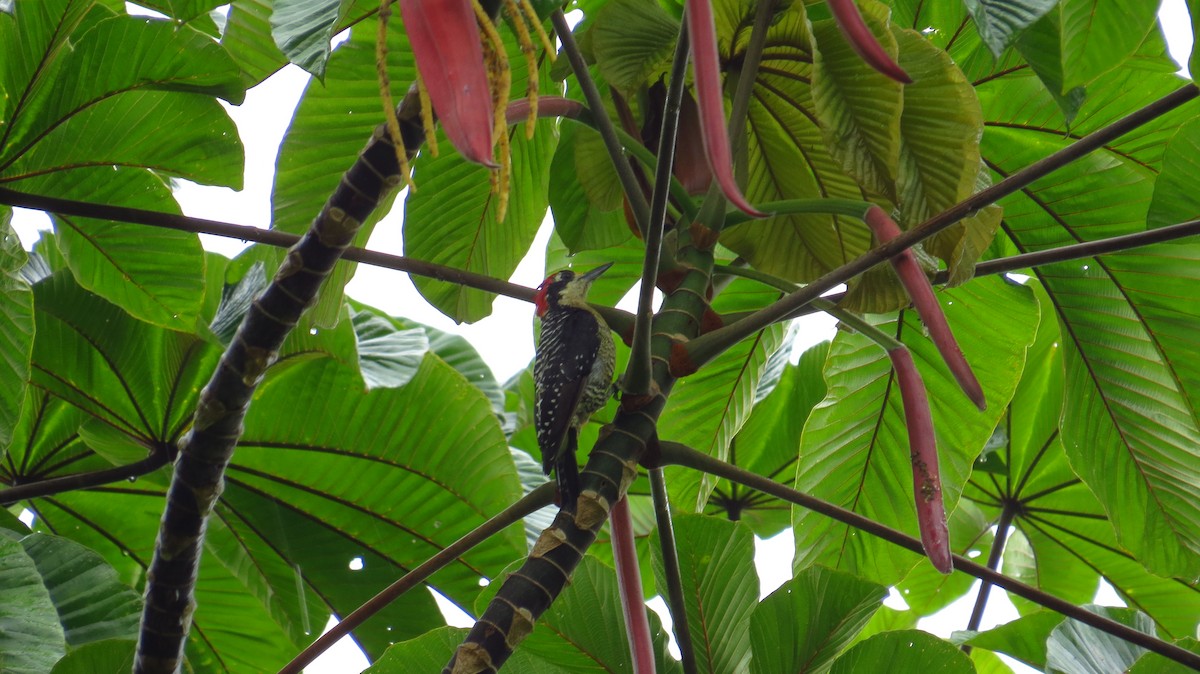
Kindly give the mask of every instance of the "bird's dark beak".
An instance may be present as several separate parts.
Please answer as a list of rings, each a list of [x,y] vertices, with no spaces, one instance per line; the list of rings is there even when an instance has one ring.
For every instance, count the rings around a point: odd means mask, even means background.
[[[593,282],[611,267],[613,266],[614,262],[610,262],[581,275],[581,278],[589,282]]]

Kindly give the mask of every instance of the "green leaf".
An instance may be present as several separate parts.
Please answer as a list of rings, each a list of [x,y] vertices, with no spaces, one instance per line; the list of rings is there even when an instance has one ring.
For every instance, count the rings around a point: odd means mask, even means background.
[[[975,670],[968,657],[953,645],[928,633],[915,630],[907,630],[884,633],[874,636],[856,645],[836,660],[831,670],[831,674],[849,674],[859,672],[888,672],[905,673],[974,674]]]
[[[1150,652],[1142,655],[1128,671],[1132,674],[1188,674],[1192,669],[1175,661],[1171,660],[1157,653]],[[1200,643],[1194,638],[1189,637],[1177,640],[1176,645],[1195,653],[1200,653]]]
[[[812,408],[824,398],[826,389],[822,373],[830,342],[823,342],[806,351],[795,366],[785,364],[781,377],[771,394],[755,405],[745,424],[732,441],[729,461],[755,473],[790,482],[794,477],[803,426]],[[776,499],[722,479],[717,485],[705,509],[708,514],[725,514],[750,526],[756,535],[765,538],[776,534],[790,524],[790,514]],[[786,347],[776,352],[771,359],[775,359]]]
[[[1052,95],[1059,99],[1069,122],[1084,97],[1083,88],[1131,57],[1155,26],[1159,3],[1152,0],[1137,0],[1132,2],[1108,3],[1095,0],[1062,0],[1057,6],[1032,25],[1018,41],[1018,47]]]
[[[14,674],[37,674],[48,671],[65,652],[66,642],[54,603],[33,559],[19,541],[0,534],[0,587],[5,587],[5,599],[0,604],[0,666]]]
[[[247,88],[253,87],[287,63],[287,57],[281,52],[272,39],[270,20],[275,0],[234,0],[231,4],[225,29],[221,39],[221,44],[240,68],[242,81]]]
[[[239,452],[230,469],[224,501],[252,523],[267,545],[255,555],[281,549],[339,614],[344,614],[388,584],[404,569],[411,568],[506,507],[521,494],[512,460],[490,404],[480,391],[435,356],[427,355],[412,380],[402,388],[382,388],[366,393],[353,389],[354,372],[327,359],[309,361],[266,381],[247,421]],[[479,590],[479,577],[491,577],[525,549],[520,528],[516,526],[465,555],[462,562],[434,574],[429,583],[454,601],[466,606]],[[439,620],[426,593],[413,593],[355,633],[368,652],[380,654],[389,642],[421,634]],[[455,409],[455,423],[444,424],[441,410]],[[363,567],[355,572],[347,566],[354,557],[362,557]],[[344,392],[333,400],[326,393],[332,390]]]
[[[753,568],[753,537],[748,527],[735,523],[700,515],[680,515],[675,518],[675,532],[688,626],[696,656],[698,671],[715,673],[746,671],[751,657],[751,616],[757,604],[758,584]],[[660,548],[656,543],[653,547],[655,575],[661,592],[667,588]]]
[[[288,59],[319,79],[324,79],[326,65],[330,55],[330,42],[334,34],[335,26],[355,0],[276,0],[270,20],[274,42]]]
[[[28,284],[18,273],[27,260],[27,256],[10,224],[12,212],[10,208],[0,208],[0,381],[8,382],[0,390],[0,458],[2,458],[13,437],[14,428],[20,417],[30,371],[30,360],[34,336],[33,296]]]
[[[74,405],[96,419],[128,434],[130,442],[144,453],[160,444],[177,439],[190,418],[203,377],[214,367],[220,351],[194,337],[164,330],[134,319],[117,307],[77,286],[69,274],[59,272],[34,287],[37,315],[37,335],[33,355],[34,370],[33,381],[37,386]]]
[[[766,37],[772,47],[764,54],[748,113],[748,159],[744,193],[752,203],[803,198],[863,198],[863,189],[850,177],[826,147],[822,127],[818,122],[810,83],[814,75],[812,38],[803,3],[794,3],[777,16]],[[820,214],[778,215],[722,231],[721,243],[748,260],[758,270],[795,281],[809,281],[864,252],[871,247],[871,234],[864,224],[854,218]],[[727,62],[741,58],[748,32],[741,28],[753,24],[753,3],[728,1],[714,3],[722,57]],[[863,64],[863,76],[869,78],[871,71]]]
[[[979,142],[983,127],[982,115],[974,89],[947,54],[926,41],[921,34],[910,30],[894,30],[900,49],[900,66],[914,78],[914,83],[903,88],[903,112],[900,123],[900,163],[896,187],[903,225],[914,226],[949,208],[986,185],[976,185],[981,165]],[[999,209],[993,208],[971,217],[923,242],[925,251],[942,259],[946,263],[953,285],[972,277],[975,262],[988,246],[999,224]]]
[[[965,4],[971,14],[977,31],[994,56],[999,59],[1020,33],[1057,5],[1057,0],[965,0]]]
[[[94,642],[74,649],[55,664],[50,674],[94,674],[110,672],[132,671],[137,641],[133,639],[110,639]]]
[[[76,9],[62,6],[62,16],[36,17],[45,21],[33,25],[20,10],[16,24],[0,20],[0,36],[9,31],[18,30],[24,39],[31,35],[29,50],[6,64],[5,85],[10,92],[29,92],[6,117],[12,126],[8,129],[4,160],[11,161],[52,131],[70,133],[57,128],[77,114],[84,113],[84,120],[94,119],[87,109],[109,98],[120,98],[136,92],[182,92],[220,97],[238,104],[245,98],[236,65],[211,39],[189,27],[142,17],[116,16],[102,7],[95,7],[75,32]],[[102,116],[106,129],[98,129],[79,122],[73,136],[82,137],[85,128],[93,139],[128,124],[129,120]],[[194,133],[189,124],[172,129],[174,134]],[[70,49],[64,49],[62,39],[70,35]],[[64,35],[54,35],[57,30],[69,31]],[[219,107],[214,114],[225,116]]]
[[[1181,125],[1171,138],[1164,152],[1162,170],[1154,184],[1153,196],[1146,219],[1148,228],[1170,225],[1200,218],[1200,199],[1194,190],[1190,189],[1189,178],[1197,174],[1200,168],[1196,158],[1200,152],[1200,120],[1191,120]]]
[[[621,244],[631,238],[631,232],[626,222],[622,205],[623,195],[606,151],[599,153],[584,151],[600,139],[595,132],[573,124],[560,127],[561,137],[551,164],[549,185],[549,203],[555,221],[555,230],[572,253],[584,250],[598,250]],[[598,177],[607,179],[607,184],[616,186],[611,203],[598,202],[587,187],[596,183]]]
[[[1127,671],[1146,650],[1120,638],[1074,620],[1065,620],[1052,631],[1047,641],[1047,671],[1065,674],[1105,674],[1118,671]],[[1091,611],[1153,636],[1155,632],[1153,621],[1147,616],[1133,609],[1111,608],[1100,606],[1088,606]]]
[[[901,147],[901,114],[905,97],[901,84],[868,67],[844,37],[836,22],[831,19],[812,23],[813,36],[817,45],[813,58],[812,103],[822,127],[824,140],[833,156],[845,170],[871,191],[895,198]],[[898,50],[896,38],[888,28],[889,9],[877,1],[864,5],[863,17],[884,50],[895,58]]]
[[[879,585],[867,582],[847,574],[815,566],[803,571],[760,602],[752,614],[750,630],[753,655],[749,668],[752,674],[766,674],[778,672],[808,672],[818,674],[828,670],[837,654],[869,620],[887,595],[887,590]]]
[[[141,597],[118,579],[116,571],[95,552],[69,539],[38,533],[21,538],[20,543],[32,560],[58,614],[67,644],[72,647],[106,639],[135,637],[142,609]]]
[[[58,245],[80,285],[114,303],[138,319],[172,329],[187,330],[196,322],[203,301],[205,259],[197,234],[74,216],[57,215],[53,218]],[[175,212],[178,208],[161,182],[149,174],[106,170],[97,168],[84,172],[54,173],[37,180],[44,190],[60,187],[74,198]]]
[[[1200,30],[1197,30],[1200,25],[1200,4],[1195,0],[1187,0],[1187,6],[1191,22],[1191,26],[1194,34],[1200,33]],[[1188,73],[1200,72],[1200,50],[1197,50],[1194,42],[1193,45],[1193,50],[1188,62]]]
[[[1045,286],[1062,326],[1067,389],[1062,436],[1071,465],[1097,497],[1117,530],[1119,543],[1156,574],[1189,578],[1200,575],[1200,503],[1184,495],[1200,477],[1200,431],[1195,402],[1200,394],[1200,362],[1194,358],[1194,338],[1190,327],[1196,313],[1189,299],[1200,292],[1196,261],[1200,256],[1200,245],[1183,242],[1142,247],[1125,253],[1039,267],[1034,272]],[[1164,146],[1186,113],[1167,115],[1004,200],[1006,234],[1021,251],[1035,251],[1145,230],[1155,171],[1162,161]],[[1062,126],[1045,121],[1054,101],[1017,79],[979,88],[991,124],[983,140],[988,164],[1002,176],[1067,143]],[[1120,117],[1129,106],[1148,102],[1178,87],[1176,77],[1143,71],[1126,70],[1096,81],[1071,133],[1085,134]]]
[[[595,12],[589,34],[599,72],[609,84],[628,94],[647,84],[653,83],[667,74],[680,30],[679,21],[673,18],[657,3],[640,2],[636,0],[612,0]]]
[[[489,400],[495,410],[502,410],[504,406],[504,396],[490,368],[470,342],[460,336],[409,320],[392,317],[385,317],[399,330],[419,328],[425,332],[428,343],[428,349],[461,374],[469,382],[482,391]]]
[[[1054,629],[1065,620],[1061,614],[1046,610],[1042,610],[983,632],[955,632],[954,643],[964,644],[1006,654],[1032,667],[1042,669],[1046,667],[1047,647],[1047,640]]]
[[[863,336],[842,332],[835,338],[826,365],[827,397],[811,412],[802,437],[796,488],[855,511],[913,535],[917,534],[907,436],[901,403],[886,352]],[[1029,289],[996,278],[983,278],[940,294],[950,326],[983,387],[990,410],[980,413],[964,397],[912,311],[901,312],[902,320],[882,319],[878,327],[904,341],[911,351],[929,393],[940,456],[942,486],[948,511],[952,512],[975,459],[988,440],[1000,414],[1015,389],[1038,318],[1038,308]],[[882,583],[895,584],[917,560],[917,556],[804,509],[793,507],[793,524],[797,545],[795,569],[817,562]],[[1007,319],[1000,329],[986,317],[1000,313]]]
[[[750,414],[761,377],[771,356],[780,346],[784,332],[782,325],[776,324],[733,346],[697,372],[676,382],[659,421],[659,435],[724,460],[730,457],[730,445]],[[667,469],[672,502],[686,511],[702,511],[717,482],[715,478],[691,470]],[[713,307],[716,312],[727,313],[760,308],[777,299],[780,292],[745,279],[737,279],[714,299]]]
[[[431,349],[426,333],[421,327],[398,331],[392,323],[369,312],[353,313],[352,321],[358,344],[359,365],[368,389],[383,387],[395,388],[405,385],[416,373],[425,354]]]

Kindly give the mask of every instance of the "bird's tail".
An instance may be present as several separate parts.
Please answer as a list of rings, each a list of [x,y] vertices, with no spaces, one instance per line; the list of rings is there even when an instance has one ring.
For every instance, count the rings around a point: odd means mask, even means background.
[[[555,472],[561,508],[568,513],[574,513],[577,499],[581,491],[579,474],[576,456],[578,441],[578,431],[570,427],[563,446],[557,456],[555,462]]]

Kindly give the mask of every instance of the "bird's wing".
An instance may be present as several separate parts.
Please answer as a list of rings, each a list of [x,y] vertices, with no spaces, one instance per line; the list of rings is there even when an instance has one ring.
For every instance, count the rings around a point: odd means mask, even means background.
[[[560,316],[548,316],[542,325],[542,334],[535,366],[535,378],[540,384],[535,412],[535,422],[538,444],[542,452],[543,470],[548,476],[564,444],[571,420],[585,391],[586,381],[599,351],[599,336],[591,322],[593,318],[583,310],[563,312]],[[572,342],[567,342],[561,335],[570,335]]]

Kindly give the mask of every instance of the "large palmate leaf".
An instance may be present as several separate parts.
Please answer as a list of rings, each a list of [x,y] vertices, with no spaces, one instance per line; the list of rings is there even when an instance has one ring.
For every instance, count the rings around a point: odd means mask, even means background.
[[[188,658],[200,671],[247,671],[275,661],[277,667],[321,629],[332,610],[344,615],[403,572],[516,499],[519,489],[504,439],[487,397],[439,359],[428,355],[405,386],[365,392],[355,358],[347,365],[319,354],[318,334],[309,345],[293,345],[259,392],[215,515],[210,521],[197,596],[199,606]],[[214,364],[218,349],[206,340],[140,323],[74,284],[70,275],[60,271],[36,286],[41,340],[34,345],[34,391],[8,461],[13,481],[23,483],[130,462],[175,445],[188,426],[196,394]],[[42,527],[67,535],[100,552],[128,583],[141,586],[158,525],[168,476],[163,469],[129,484],[112,485],[100,491],[71,492],[30,501]],[[523,549],[520,531],[514,528],[435,577],[433,582],[448,596],[465,605],[477,593],[479,578],[494,574]],[[429,593],[416,591],[356,635],[369,653],[380,654],[391,640],[416,636],[439,622]],[[456,410],[453,432],[441,426],[443,409]]]
[[[753,538],[749,529],[737,523],[700,515],[682,515],[675,518],[675,535],[678,547],[679,568],[684,597],[684,605],[699,672],[712,673],[746,671],[751,657],[751,617],[757,605],[758,585],[753,569]],[[660,592],[667,587],[660,546],[654,545],[654,570]]]
[[[1200,477],[1200,433],[1195,402],[1200,394],[1200,361],[1195,358],[1193,328],[1197,313],[1193,299],[1200,291],[1196,262],[1200,248],[1191,242],[1146,247],[1120,254],[1036,268],[1062,326],[1067,391],[1062,436],[1070,464],[1095,493],[1116,529],[1119,542],[1155,573],[1193,578],[1200,574],[1200,503],[1189,496]],[[1156,171],[1182,112],[1163,117],[1000,202],[1005,208],[1004,232],[1019,251],[1033,251],[1144,230]],[[1032,79],[1002,77],[979,87],[989,125],[983,141],[985,160],[1001,177],[1071,142],[1056,113],[1056,103]],[[1171,75],[1125,69],[1089,85],[1088,99],[1071,131],[1081,135],[1112,121],[1125,111],[1173,90],[1179,81]]]
[[[1152,618],[1163,635],[1171,639],[1193,633],[1200,618],[1200,586],[1149,574],[1118,542],[1101,504],[1069,467],[1059,426],[1063,403],[1063,347],[1054,316],[1046,316],[1028,356],[1026,371],[1005,417],[1001,421],[985,463],[988,470],[974,474],[963,490],[963,498],[974,502],[992,523],[999,519],[1002,507],[1008,507],[1015,527],[1005,548],[1003,572],[1070,602],[1085,603],[1094,598],[1100,578],[1110,584],[1127,602]],[[1024,614],[1037,609],[1037,605],[1015,596],[1010,598]]]
[[[772,356],[772,360],[783,354],[784,367],[777,384],[769,395],[755,405],[745,424],[732,441],[728,462],[785,484],[793,485],[802,429],[811,409],[825,397],[826,389],[822,373],[830,344],[824,341],[806,351],[795,366],[787,365],[786,348],[782,348]],[[779,500],[722,479],[716,486],[705,510],[708,514],[722,514],[749,525],[757,536],[765,538],[775,535],[790,524],[790,508]]]
[[[754,654],[749,669],[754,674],[767,674],[777,672],[809,672],[819,674],[828,670],[839,651],[844,648],[881,605],[888,592],[885,588],[850,575],[815,566],[803,571],[760,602],[751,617],[751,640]]]
[[[825,146],[824,132],[816,117],[810,82],[814,76],[812,37],[802,3],[794,3],[778,17],[768,34],[768,43],[749,109],[748,167],[744,193],[754,203],[787,199],[828,197],[861,199],[864,193]],[[721,242],[749,260],[756,269],[800,281],[811,279],[855,257],[870,247],[870,233],[862,223],[839,215],[801,214],[777,216],[739,226],[723,233]],[[754,3],[732,1],[716,3],[718,37],[725,60],[733,60],[745,44],[729,45],[738,26],[752,24]],[[872,71],[860,62],[862,76],[870,79]],[[862,99],[846,99],[845,104],[862,103]]]
[[[901,402],[886,352],[861,335],[842,332],[834,340],[824,371],[830,392],[810,414],[802,436],[796,486],[800,490],[848,508],[904,531],[916,534],[909,449]],[[969,403],[950,376],[935,348],[924,335],[914,312],[902,311],[901,320],[887,319],[879,327],[905,342],[911,352],[929,393],[940,456],[942,485],[948,510],[952,510],[976,456],[982,451],[1001,411],[1013,393],[1038,321],[1038,308],[1029,289],[995,278],[985,278],[939,294],[949,322],[984,391],[990,408],[981,414]],[[884,583],[893,584],[917,561],[917,556],[871,537],[854,534],[849,528],[805,509],[793,508],[793,527],[797,540],[796,569],[817,562]],[[1001,330],[984,317],[999,312],[1007,318]]]
[[[85,12],[82,2],[21,3],[13,14],[0,14],[0,41],[22,45],[2,67],[7,100],[0,139],[0,182],[20,190],[99,203],[179,211],[162,180],[145,169],[207,183],[241,187],[243,158],[241,144],[231,120],[212,95],[240,103],[243,93],[235,63],[211,39],[187,26],[115,14],[98,4]],[[149,231],[91,218],[58,218],[62,252],[81,283],[142,319],[183,330],[194,322],[203,296],[203,259],[196,236],[179,232]]]

